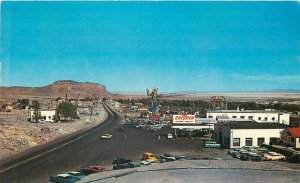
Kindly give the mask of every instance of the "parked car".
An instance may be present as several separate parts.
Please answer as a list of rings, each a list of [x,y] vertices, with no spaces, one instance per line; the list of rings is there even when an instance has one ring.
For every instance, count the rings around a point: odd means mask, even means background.
[[[173,135],[170,133],[168,134],[167,135],[167,139],[173,139]]]
[[[140,167],[141,165],[141,163],[139,162],[129,162],[128,165],[130,168]]]
[[[264,159],[258,154],[251,154],[250,156],[250,160],[253,161],[261,161]]]
[[[97,173],[105,171],[105,168],[101,166],[100,166],[90,165],[92,166],[84,167],[80,168],[78,171],[85,175],[94,174],[92,173]]]
[[[151,164],[150,161],[146,160],[143,160],[139,163],[142,165],[150,165]]]
[[[203,145],[204,148],[209,148],[207,147],[214,148],[220,148],[220,144],[219,144],[214,141],[205,141]]]
[[[267,153],[266,153],[263,155],[265,159],[270,161],[275,160],[284,160],[286,157],[283,155],[279,153],[273,152],[269,152]]]
[[[130,168],[129,163],[124,163],[122,164],[117,164],[113,165],[113,170],[121,169]]]
[[[148,152],[144,152],[146,153],[143,153],[142,158],[142,160],[149,160],[147,159],[156,160],[154,161],[158,162],[158,160],[153,153]]]
[[[233,149],[229,149],[227,152],[227,154],[233,156],[235,154],[240,152],[241,148],[237,148]]]
[[[80,172],[76,171],[73,171],[71,172],[66,173],[69,174],[80,179],[84,178],[86,176],[84,175]]]
[[[165,159],[167,161],[174,161],[177,159],[175,157],[170,154],[163,154],[159,157],[162,159]]]
[[[110,134],[106,134],[104,135],[103,136],[102,134],[101,139],[111,139],[112,137],[112,135]]]
[[[112,161],[114,162],[111,164],[123,164],[128,163],[133,161],[130,159],[123,158],[121,157],[122,158],[118,158]]]
[[[68,174],[59,174],[57,175],[51,175],[50,178],[50,182],[59,183],[74,183],[82,179],[79,177]]]

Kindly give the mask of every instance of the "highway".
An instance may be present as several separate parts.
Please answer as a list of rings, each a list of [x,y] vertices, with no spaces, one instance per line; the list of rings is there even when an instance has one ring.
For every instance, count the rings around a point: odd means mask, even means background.
[[[173,141],[162,138],[161,140],[157,140],[157,134],[167,132],[146,132],[141,130],[137,130],[132,127],[125,127],[123,131],[117,130],[124,119],[105,106],[105,109],[108,113],[108,119],[97,126],[86,131],[78,133],[60,141],[61,142],[55,142],[42,146],[42,148],[34,148],[29,151],[0,162],[0,183],[20,182],[24,183],[31,182],[46,182],[49,180],[49,176],[64,172],[75,170],[86,165],[111,165],[112,160],[119,157],[139,158],[143,152],[148,151],[156,153],[173,152],[183,152],[186,150],[192,151],[199,148],[200,140],[194,140],[184,139]],[[113,135],[113,138],[109,140],[104,140],[99,137],[105,133],[109,133]]]

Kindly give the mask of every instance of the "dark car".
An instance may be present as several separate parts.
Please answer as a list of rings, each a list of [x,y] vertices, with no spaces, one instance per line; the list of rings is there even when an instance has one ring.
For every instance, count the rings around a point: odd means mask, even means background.
[[[177,159],[175,157],[170,154],[164,154],[160,156],[161,159],[165,159],[167,161],[174,161]]]
[[[119,164],[114,164],[113,166],[113,170],[123,169],[127,168],[131,168],[130,167],[129,163],[131,162],[127,163]]]
[[[118,164],[123,164],[128,163],[133,161],[130,159],[122,158],[118,158],[112,161],[114,162],[111,164],[115,164],[113,165]]]
[[[129,162],[128,165],[130,168],[140,167],[141,165],[141,163],[139,162]]]
[[[244,153],[240,155],[240,160],[245,161],[250,161],[250,159],[249,155],[250,154]]]

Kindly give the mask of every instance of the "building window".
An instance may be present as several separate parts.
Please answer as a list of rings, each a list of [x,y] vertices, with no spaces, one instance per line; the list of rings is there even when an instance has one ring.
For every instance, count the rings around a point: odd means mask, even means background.
[[[245,116],[240,116],[241,119],[245,119]]]
[[[265,139],[263,138],[258,138],[257,141],[257,145],[260,146],[264,143]]]
[[[295,138],[293,137],[292,136],[290,141],[292,142],[295,142]]]
[[[275,137],[270,137],[270,143],[272,143],[272,144],[277,142],[277,138]]]
[[[267,121],[268,119],[268,117],[266,117],[265,116],[264,121]]]
[[[252,146],[252,138],[246,138],[245,143],[246,146]]]
[[[238,146],[239,148],[240,144],[240,138],[233,138],[233,146]]]
[[[250,116],[247,118],[252,119],[253,119],[253,116]]]
[[[275,117],[272,117],[272,121],[275,121]]]
[[[258,117],[259,122],[261,119],[261,117]]]
[[[232,118],[237,118],[237,116],[232,116]]]

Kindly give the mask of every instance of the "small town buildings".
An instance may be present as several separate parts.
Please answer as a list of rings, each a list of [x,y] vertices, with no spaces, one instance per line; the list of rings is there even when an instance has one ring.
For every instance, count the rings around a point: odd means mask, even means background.
[[[219,122],[215,124],[214,131],[214,140],[219,143],[224,147],[231,148],[237,148],[245,146],[253,147],[254,146],[259,146],[263,144],[267,144],[279,142],[280,138],[280,132],[288,127],[284,124],[276,123],[260,123],[252,121],[227,121],[225,122]]]
[[[287,125],[289,125],[289,122],[290,114],[288,113],[277,111],[271,109],[261,110],[243,110],[236,109],[238,110],[226,110],[208,111],[205,116],[218,120],[218,118],[224,118],[225,116],[229,118],[229,119],[236,120],[242,119],[243,120],[253,120],[260,123],[273,123],[275,122]]]
[[[56,113],[56,110],[39,110],[40,118],[39,122],[40,121],[53,122],[54,122],[54,117]],[[32,121],[36,120],[34,118],[34,110],[31,110],[30,113],[30,120]]]
[[[286,129],[281,132],[281,139],[282,139],[284,143],[288,144],[293,147],[296,148],[300,148],[300,127],[290,127]]]

